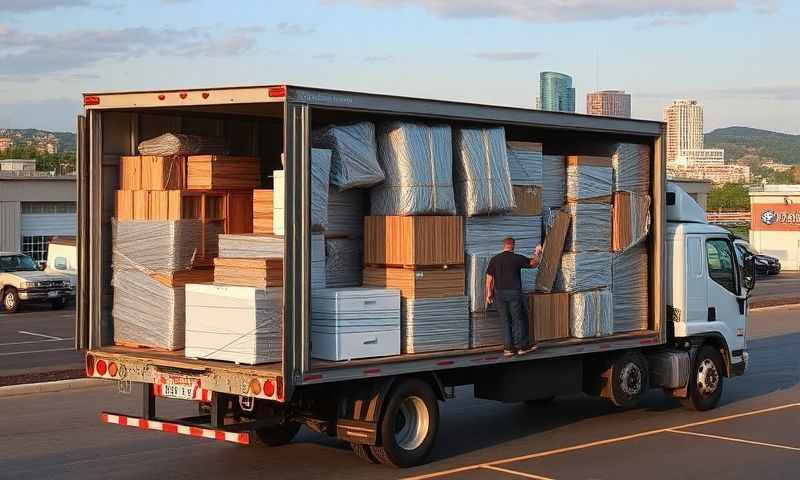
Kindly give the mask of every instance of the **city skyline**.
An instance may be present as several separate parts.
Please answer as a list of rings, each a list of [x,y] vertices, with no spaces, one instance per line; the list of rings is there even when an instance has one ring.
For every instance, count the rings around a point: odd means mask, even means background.
[[[596,115],[629,118],[632,116],[632,108],[631,95],[623,90],[602,90],[587,93],[586,113],[590,115]]]
[[[576,112],[575,103],[576,95],[576,91],[573,85],[573,78],[569,75],[560,72],[548,71],[542,71],[539,76],[539,95],[536,101],[536,107],[541,110],[574,113]]]

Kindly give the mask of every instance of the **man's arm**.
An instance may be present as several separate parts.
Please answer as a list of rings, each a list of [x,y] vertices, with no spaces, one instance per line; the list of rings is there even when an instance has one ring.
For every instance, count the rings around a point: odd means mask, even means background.
[[[491,274],[487,274],[486,277],[485,287],[486,301],[487,305],[493,303],[494,299],[494,279]]]

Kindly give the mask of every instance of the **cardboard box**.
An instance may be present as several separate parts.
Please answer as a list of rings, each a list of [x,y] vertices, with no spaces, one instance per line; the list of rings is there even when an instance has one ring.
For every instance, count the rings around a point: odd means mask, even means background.
[[[254,189],[259,187],[261,183],[261,176],[260,161],[257,157],[214,155],[194,155],[188,157],[187,166],[187,180],[186,184],[188,189],[210,190],[215,189]]]
[[[570,315],[570,297],[568,293],[531,293],[528,297],[529,329],[535,342],[559,339],[569,337]]]
[[[145,190],[137,190],[133,192],[133,220],[149,220],[150,210],[150,192]]]
[[[260,234],[273,234],[273,220],[274,198],[274,191],[266,189],[258,189],[253,191],[253,233]]]
[[[439,298],[460,296],[464,294],[465,274],[465,267],[455,267],[444,269],[417,270],[400,268],[368,267],[363,270],[363,285],[377,287],[399,289],[402,297],[407,298]]]
[[[512,215],[521,215],[526,216],[531,215],[535,216],[541,214],[543,206],[543,192],[542,187],[534,185],[513,185],[513,192],[516,206],[511,212]]]
[[[122,190],[179,190],[185,188],[186,157],[182,156],[122,156],[120,160],[120,186]]]
[[[366,216],[365,220],[364,237],[364,265],[389,266],[402,266],[419,267],[423,266],[464,265],[464,247],[463,218],[458,216]]]
[[[542,292],[551,292],[560,266],[561,258],[564,248],[567,233],[571,222],[570,214],[560,211],[555,214],[552,225],[549,230],[544,242],[543,251],[536,283],[536,290]]]
[[[270,258],[214,258],[214,282],[219,284],[245,286],[249,286],[257,288],[276,287],[283,286],[283,257],[274,257]]]
[[[639,195],[628,192],[614,192],[613,197],[612,248],[613,252],[621,252],[640,242],[649,232],[649,219],[650,197],[646,195]]]

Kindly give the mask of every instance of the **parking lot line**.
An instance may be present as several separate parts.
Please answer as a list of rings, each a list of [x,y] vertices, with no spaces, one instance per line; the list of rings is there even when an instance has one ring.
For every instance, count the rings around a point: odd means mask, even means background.
[[[554,478],[541,476],[518,471],[490,465],[486,465],[479,468],[491,470],[504,473],[511,475],[519,476],[536,480],[555,480]]]
[[[58,342],[69,341],[74,340],[74,336],[69,338],[55,339],[50,339],[34,340],[26,341],[12,342],[0,343],[0,347],[5,346],[9,346],[29,344],[35,344],[49,342]]]
[[[18,331],[18,333],[23,334],[40,337],[52,340],[64,340],[64,338],[38,333],[26,331]]]
[[[6,352],[0,353],[0,356],[9,356],[26,354],[41,353],[51,352],[66,351],[75,351],[75,348],[58,348],[56,349],[52,349],[34,350],[30,351],[10,352]]]
[[[549,456],[595,447],[658,434],[675,430],[701,426],[725,421],[782,410],[795,407],[800,407],[800,402],[773,407],[708,419],[691,423],[647,431],[566,447],[486,462],[464,466],[412,477],[406,477],[405,480],[423,480],[489,467]]]
[[[770,443],[755,441],[744,439],[696,432],[676,430],[677,429],[669,429],[668,432],[678,434],[690,435],[734,442],[735,442],[753,445],[769,447],[794,451],[800,451],[800,448],[796,447]]]

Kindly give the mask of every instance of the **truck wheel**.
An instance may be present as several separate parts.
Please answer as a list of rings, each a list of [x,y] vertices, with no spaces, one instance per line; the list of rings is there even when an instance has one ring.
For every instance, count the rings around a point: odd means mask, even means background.
[[[3,297],[2,299],[4,311],[7,313],[13,313],[17,312],[19,308],[20,302],[17,290],[12,287],[7,287],[3,293]]]
[[[400,381],[392,390],[378,426],[382,445],[369,447],[373,454],[382,464],[403,468],[422,464],[430,453],[434,444],[438,429],[439,417],[438,400],[430,385],[421,380],[412,378]]]
[[[640,352],[627,352],[616,359],[608,370],[603,375],[606,379],[606,385],[602,393],[615,405],[621,407],[630,407],[636,405],[648,388],[649,371],[646,359]]]
[[[350,443],[351,448],[356,456],[365,461],[372,464],[376,464],[379,463],[378,459],[374,456],[370,448],[370,446],[362,444]]]
[[[683,406],[689,409],[699,411],[705,411],[715,408],[720,401],[723,388],[723,380],[724,364],[720,352],[712,346],[704,345],[697,353],[689,379],[688,390],[688,398],[680,400]]]
[[[60,299],[53,300],[50,302],[53,310],[60,310],[64,308],[65,304],[65,302],[63,298],[58,298]]]
[[[254,430],[260,442],[270,447],[274,447],[289,444],[299,431],[301,425],[297,422],[286,422],[281,424]]]

